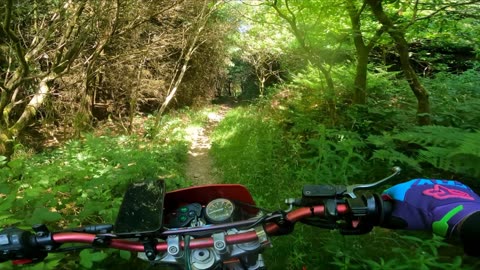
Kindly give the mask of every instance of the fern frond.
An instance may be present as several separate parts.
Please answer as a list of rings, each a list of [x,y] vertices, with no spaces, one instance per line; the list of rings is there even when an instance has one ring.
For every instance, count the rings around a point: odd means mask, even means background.
[[[386,149],[383,149],[379,150],[375,150],[372,159],[377,159],[385,161],[389,161],[390,165],[399,164],[404,164],[419,172],[422,170],[419,164],[419,162],[412,158],[400,152],[396,151],[392,149],[384,150]]]
[[[465,135],[465,131],[461,129],[449,127],[435,126],[424,126],[422,127],[418,127],[410,131],[397,134],[393,136],[393,138],[400,141],[418,144],[425,147],[434,145],[439,146],[439,145],[446,146],[458,146],[459,144],[458,138]]]
[[[381,136],[376,135],[372,135],[367,138],[367,140],[368,142],[378,147],[393,147],[395,146],[392,137],[387,135]]]
[[[450,152],[450,156],[453,156],[461,154],[470,155],[478,157],[480,157],[480,132],[476,131],[478,132],[472,133],[466,133],[463,137],[459,138],[459,141],[460,145],[451,154]]]
[[[451,149],[442,147],[427,147],[426,150],[421,150],[419,153],[419,161],[427,162],[436,167],[445,170],[452,170],[455,168],[455,164],[453,164],[452,159],[448,158],[451,151]]]
[[[368,138],[369,142],[382,149],[374,152],[373,158],[403,163],[420,171],[419,163],[426,163],[430,164],[436,168],[452,172],[465,174],[477,177],[480,176],[480,131],[472,132],[457,128],[438,126],[426,126],[422,127],[417,127],[409,131],[389,136],[372,136]],[[404,149],[411,144],[419,145],[414,149]],[[402,153],[402,150],[411,151],[408,156]],[[390,141],[395,142],[396,146],[391,146]]]

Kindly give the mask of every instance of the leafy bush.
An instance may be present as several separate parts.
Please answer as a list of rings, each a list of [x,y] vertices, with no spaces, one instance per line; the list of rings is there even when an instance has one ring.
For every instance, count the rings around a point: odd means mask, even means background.
[[[180,127],[178,123],[168,122],[169,130],[164,130],[162,135],[171,139],[160,138],[151,140],[135,136],[121,136],[113,137],[88,135],[82,140],[69,141],[63,147],[27,158],[20,156],[11,161],[1,160],[0,176],[3,180],[0,184],[0,222],[1,226],[16,225],[28,229],[28,225],[44,223],[54,230],[99,223],[114,223],[127,184],[149,178],[165,178],[168,187],[172,189],[188,185],[184,176],[184,169],[188,147],[186,141],[178,134],[172,134],[173,126]],[[46,261],[32,267],[32,269],[60,269],[59,261],[64,269],[91,268],[99,263],[106,264],[113,260],[118,265],[126,260],[118,262],[117,257],[125,258],[116,250],[106,250],[99,253],[93,253],[89,250],[83,250],[78,259],[71,254],[66,254],[49,256]],[[80,266],[74,262],[79,259]]]

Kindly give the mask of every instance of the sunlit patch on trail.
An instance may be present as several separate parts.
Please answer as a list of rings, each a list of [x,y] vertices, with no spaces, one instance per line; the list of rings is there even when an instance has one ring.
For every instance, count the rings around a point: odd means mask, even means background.
[[[226,112],[229,108],[222,106],[218,112],[208,112],[204,114],[208,120],[202,128],[202,126],[194,125],[187,127],[185,131],[186,135],[186,140],[190,141],[190,147],[188,153],[188,159],[186,171],[187,179],[194,181],[197,184],[206,184],[217,183],[220,181],[214,171],[213,161],[209,155],[209,151],[211,147],[210,133],[223,118]]]

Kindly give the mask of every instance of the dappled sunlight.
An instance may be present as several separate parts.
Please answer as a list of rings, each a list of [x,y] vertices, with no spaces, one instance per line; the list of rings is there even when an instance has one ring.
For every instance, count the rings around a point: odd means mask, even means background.
[[[188,158],[186,172],[187,179],[194,181],[197,184],[203,184],[218,183],[219,181],[214,171],[213,161],[210,156],[209,152],[212,146],[210,137],[212,131],[223,118],[228,108],[223,108],[216,112],[203,112],[202,116],[206,118],[206,121],[202,121],[203,126],[195,125],[191,125],[185,128],[185,140],[189,142],[190,146],[188,152]]]
[[[207,114],[207,116],[209,120],[209,121],[216,122],[220,122],[224,117],[224,116],[219,114],[215,112],[211,112]]]
[[[205,129],[201,127],[195,126],[190,126],[186,128],[186,140],[190,142],[191,144],[189,154],[195,154],[195,149],[209,149],[211,148],[211,144],[209,138],[205,134]]]

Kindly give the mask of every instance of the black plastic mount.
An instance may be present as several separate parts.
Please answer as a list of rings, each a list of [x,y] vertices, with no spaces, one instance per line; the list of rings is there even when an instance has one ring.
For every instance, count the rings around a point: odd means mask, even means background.
[[[317,204],[322,203],[327,199],[338,199],[343,198],[345,193],[347,190],[346,186],[340,185],[331,185],[324,184],[320,185],[304,185],[302,193],[301,206],[308,206],[319,205]]]
[[[154,261],[156,258],[157,254],[156,245],[157,243],[155,239],[149,239],[143,243],[144,245],[144,251],[146,256],[150,261]]]
[[[271,214],[274,215],[280,214],[280,217],[272,221],[278,226],[279,226],[279,230],[274,234],[279,236],[281,235],[285,235],[289,234],[293,232],[295,223],[294,223],[290,221],[286,218],[287,214],[286,212],[282,211],[277,211]]]
[[[378,194],[371,194],[373,195],[362,196],[358,198],[352,198],[346,199],[347,204],[350,210],[350,214],[345,218],[346,222],[339,231],[344,235],[355,234],[362,234],[370,232],[374,226],[381,225],[385,218],[386,212],[390,211],[384,202]]]
[[[109,247],[111,243],[112,238],[111,235],[106,235],[98,234],[100,235],[96,235],[92,243],[92,244],[94,247],[103,248]]]

